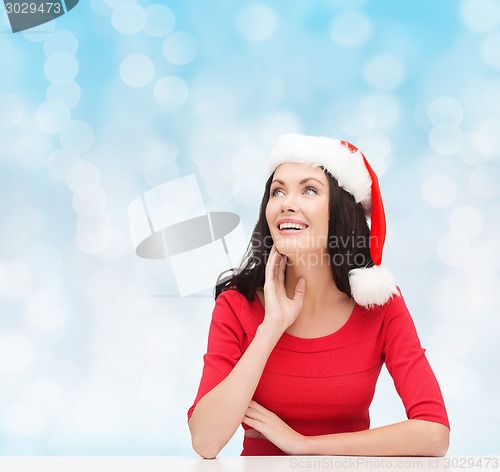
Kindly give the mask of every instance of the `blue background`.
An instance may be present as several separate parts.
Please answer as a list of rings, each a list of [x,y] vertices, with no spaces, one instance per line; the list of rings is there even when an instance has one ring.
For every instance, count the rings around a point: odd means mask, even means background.
[[[358,145],[379,175],[388,219],[388,235],[384,257],[402,290],[443,391],[452,427],[450,454],[499,454],[500,418],[499,324],[500,212],[500,3],[496,0],[431,1],[427,0],[210,1],[166,1],[88,0],[56,20],[23,33],[12,33],[2,4],[0,18],[0,453],[12,455],[77,454],[192,455],[185,414],[196,393],[213,302],[210,291],[180,298],[168,259],[148,260],[136,256],[130,233],[128,206],[137,197],[166,182],[195,173],[207,211],[232,211],[241,217],[247,239],[257,216],[270,147],[283,131],[344,138]],[[372,408],[372,427],[405,419],[404,410],[387,373],[383,371]],[[239,431],[222,454],[240,454],[241,435]]]

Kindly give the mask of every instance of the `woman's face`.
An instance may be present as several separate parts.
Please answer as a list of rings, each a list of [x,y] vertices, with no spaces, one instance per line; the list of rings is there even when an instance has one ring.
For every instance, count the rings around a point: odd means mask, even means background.
[[[327,249],[328,241],[329,211],[329,186],[327,178],[323,170],[319,167],[306,166],[298,163],[287,163],[279,165],[274,174],[270,189],[270,197],[266,209],[266,218],[275,246],[279,252],[290,257],[311,252],[321,252]]]

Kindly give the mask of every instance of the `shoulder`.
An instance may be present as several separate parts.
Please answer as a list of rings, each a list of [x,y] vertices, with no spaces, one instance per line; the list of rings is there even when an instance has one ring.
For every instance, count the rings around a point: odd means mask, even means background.
[[[213,316],[222,316],[227,319],[230,318],[235,322],[239,324],[247,334],[254,334],[258,326],[262,321],[264,317],[264,310],[257,296],[251,301],[246,298],[242,293],[235,289],[231,288],[221,293],[217,298]]]
[[[411,315],[401,291],[398,286],[398,293],[393,296],[386,304],[375,309],[379,316],[381,328],[381,333],[385,341],[386,345],[396,345],[400,346],[405,343],[408,347],[419,342],[418,334],[416,328],[412,315]]]
[[[407,306],[405,300],[399,287],[397,287],[397,293],[383,306],[384,317],[387,321],[392,320],[396,318],[403,318],[411,320],[411,315]]]
[[[364,307],[357,304],[357,320],[365,325],[363,329],[368,329],[369,327],[381,334],[382,334],[390,327],[402,322],[405,324],[412,323],[412,319],[400,289],[398,287],[396,292],[384,305],[376,305],[372,307]]]
[[[230,288],[220,293],[216,299],[216,305],[228,306],[234,309],[239,309],[241,307],[242,299],[245,299],[244,295],[235,289]]]
[[[372,307],[368,308],[364,307],[359,308],[364,312],[365,316],[380,317],[386,319],[396,316],[402,312],[408,313],[408,309],[401,291],[399,287],[397,287],[397,292],[391,296],[385,304],[381,305],[376,305]]]

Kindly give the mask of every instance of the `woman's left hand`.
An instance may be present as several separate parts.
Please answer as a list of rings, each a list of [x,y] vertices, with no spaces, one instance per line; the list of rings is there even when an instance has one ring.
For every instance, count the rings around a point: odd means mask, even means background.
[[[251,437],[261,437],[260,435],[271,442],[288,455],[299,455],[304,454],[303,449],[305,437],[295,431],[290,427],[275,414],[254,401],[251,401],[248,408],[245,416],[243,422],[261,435],[257,434],[251,430],[247,430],[245,434]]]

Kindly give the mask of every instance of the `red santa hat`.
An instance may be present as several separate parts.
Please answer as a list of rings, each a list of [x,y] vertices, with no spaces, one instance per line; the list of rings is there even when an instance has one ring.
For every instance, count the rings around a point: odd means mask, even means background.
[[[279,137],[271,153],[270,166],[270,174],[282,163],[294,162],[312,166],[321,166],[335,178],[340,186],[354,197],[355,201],[363,206],[366,217],[370,224],[370,253],[374,266],[352,269],[349,273],[349,280],[352,296],[357,304],[367,307],[384,304],[393,296],[399,293],[389,270],[381,265],[383,247],[386,234],[385,214],[377,177],[367,160],[359,150],[349,142],[325,137],[316,137],[297,134],[286,134]]]

